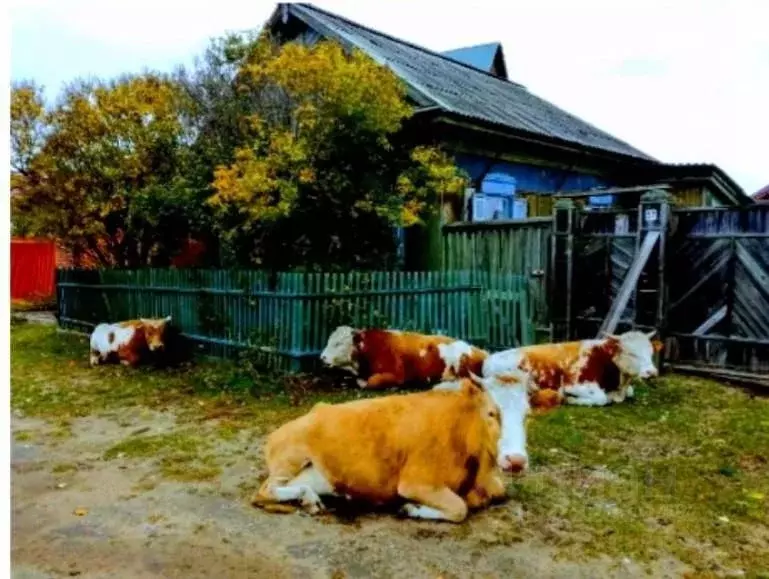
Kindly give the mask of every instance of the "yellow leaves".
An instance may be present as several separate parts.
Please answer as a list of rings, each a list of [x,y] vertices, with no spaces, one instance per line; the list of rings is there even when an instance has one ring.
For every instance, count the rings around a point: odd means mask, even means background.
[[[84,507],[77,507],[73,512],[74,515],[80,517],[84,516],[88,514],[88,509]]]

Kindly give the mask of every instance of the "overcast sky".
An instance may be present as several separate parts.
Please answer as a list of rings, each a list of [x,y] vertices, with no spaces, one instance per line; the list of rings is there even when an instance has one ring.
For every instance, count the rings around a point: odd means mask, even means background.
[[[502,41],[510,77],[536,94],[665,162],[714,162],[723,168],[750,194],[769,183],[769,34],[766,27],[769,11],[760,0],[654,0],[632,1],[593,0],[483,1],[433,5],[424,1],[316,1],[317,5],[387,33],[438,51],[490,41]],[[63,83],[81,75],[109,76],[145,69],[170,70],[178,63],[187,63],[206,46],[207,40],[226,31],[260,27],[276,4],[257,0],[217,0],[198,3],[157,0],[16,0],[12,2],[11,78],[32,78],[46,86],[48,98],[54,98]]]

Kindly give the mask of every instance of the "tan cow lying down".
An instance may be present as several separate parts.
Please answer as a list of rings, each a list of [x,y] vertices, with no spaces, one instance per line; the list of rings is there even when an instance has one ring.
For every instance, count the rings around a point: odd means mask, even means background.
[[[535,407],[555,406],[563,402],[576,405],[597,406],[623,402],[627,397],[633,397],[633,389],[629,382],[634,378],[645,379],[659,375],[652,356],[663,347],[660,341],[650,341],[656,332],[645,333],[637,331],[630,331],[620,335],[607,335],[604,339],[533,345],[494,353],[485,360],[483,367],[483,378],[499,375],[518,376],[519,380],[526,382],[531,394],[531,404]]]
[[[480,375],[483,362],[489,354],[460,340],[445,336],[423,334],[393,330],[369,329],[361,330],[341,325],[330,335],[326,347],[321,354],[321,359],[327,366],[345,369],[358,377],[358,384],[364,388],[380,388],[403,385],[410,382],[427,385],[468,376],[470,372]]]
[[[403,511],[409,517],[460,522],[466,518],[469,509],[481,508],[505,496],[505,489],[496,466],[498,442],[500,435],[500,410],[481,384],[465,378],[456,391],[435,390],[334,404],[318,403],[305,415],[281,426],[267,438],[265,453],[269,476],[251,501],[254,506],[299,500],[312,514],[323,510],[321,495],[345,496],[379,506],[405,499]]]
[[[134,366],[146,359],[148,354],[163,350],[165,343],[165,333],[168,324],[171,320],[171,316],[160,319],[144,319],[132,320],[114,323],[102,323],[96,326],[90,337],[90,362],[91,366],[109,362],[120,362],[121,364]]]

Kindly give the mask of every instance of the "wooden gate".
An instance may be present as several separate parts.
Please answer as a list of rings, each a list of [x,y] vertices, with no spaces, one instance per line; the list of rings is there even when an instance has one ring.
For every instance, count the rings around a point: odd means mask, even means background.
[[[680,367],[719,369],[724,375],[757,374],[769,375],[769,204],[736,209],[695,209],[675,211],[671,225],[670,254],[667,265],[669,282],[668,333],[670,337],[669,361]]]

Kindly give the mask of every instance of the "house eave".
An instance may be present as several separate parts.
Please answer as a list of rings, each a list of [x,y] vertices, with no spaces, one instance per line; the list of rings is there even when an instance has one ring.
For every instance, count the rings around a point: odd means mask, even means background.
[[[521,143],[534,144],[562,152],[583,157],[642,167],[659,165],[659,161],[652,158],[646,158],[623,154],[547,136],[532,132],[526,131],[444,110],[439,107],[425,107],[424,109],[415,111],[414,116],[418,116],[429,122],[450,125],[480,133],[491,134]]]

